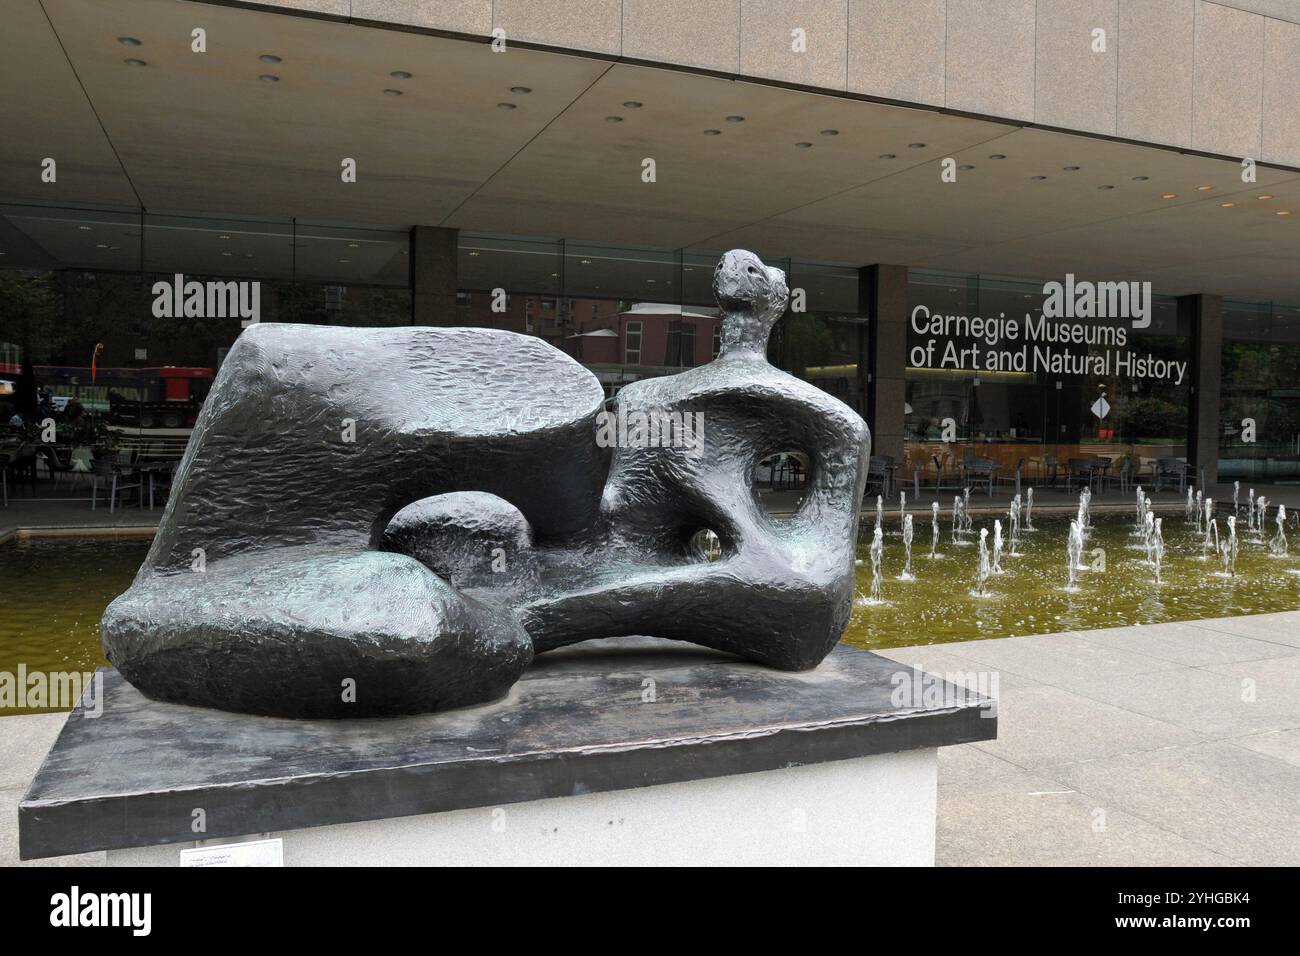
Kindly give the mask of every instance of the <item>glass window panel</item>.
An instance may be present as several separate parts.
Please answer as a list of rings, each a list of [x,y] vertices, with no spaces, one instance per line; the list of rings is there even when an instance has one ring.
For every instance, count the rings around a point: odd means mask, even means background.
[[[571,296],[588,296],[606,298],[620,298],[674,304],[681,302],[680,282],[681,260],[677,251],[636,247],[622,247],[566,241],[564,245],[564,291]]]
[[[1300,309],[1276,303],[1224,301],[1221,371],[1219,480],[1237,480],[1264,483],[1291,483],[1300,481]]]
[[[1042,282],[995,276],[956,275],[916,270],[909,277],[909,365],[906,375],[906,450],[911,464],[920,464],[925,478],[956,485],[967,457],[993,458],[1003,476],[1012,477],[1019,466],[1023,477],[1039,481],[1053,473],[1062,479],[1070,458],[1102,458],[1117,466],[1122,458],[1131,458],[1140,479],[1150,480],[1157,457],[1186,457],[1190,410],[1190,335],[1173,297],[1153,296],[1150,327],[1139,330],[1125,317],[1045,320],[1086,329],[1087,341],[1051,341],[1044,330],[1030,335],[1025,319],[1041,324],[1045,299]],[[1003,320],[1019,323],[1014,336],[994,334],[996,344],[970,327],[918,333],[910,321],[910,311],[924,305],[931,315]],[[979,349],[960,361],[944,361],[949,343],[958,350]],[[1144,370],[1136,362],[1161,364]]]
[[[530,293],[557,295],[562,292],[561,273],[563,265],[560,242],[554,240],[493,236],[462,232],[459,237],[458,280],[461,289],[475,291],[507,290],[513,293]]]

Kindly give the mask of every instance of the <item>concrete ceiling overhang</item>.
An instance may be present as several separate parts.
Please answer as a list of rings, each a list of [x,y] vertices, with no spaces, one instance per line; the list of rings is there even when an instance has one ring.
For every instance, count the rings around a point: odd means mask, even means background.
[[[590,57],[521,49],[494,54],[487,44],[273,13],[171,0],[13,0],[4,7],[11,54],[1,64],[0,201],[68,206],[92,203],[404,229],[414,225],[704,251],[744,244],[772,255],[858,264],[880,262],[1008,275],[1151,279],[1162,293],[1208,292],[1245,298],[1300,302],[1300,173],[1261,166],[1249,185],[1234,161],[1074,134]],[[10,220],[57,261],[70,261],[59,236]],[[41,183],[38,164],[45,155],[60,159],[58,184]],[[344,157],[357,160],[358,182],[343,183],[338,172]],[[207,30],[207,53],[190,52],[191,29]],[[950,184],[939,176],[946,157],[965,167]],[[654,160],[654,182],[644,182],[645,160]],[[139,48],[119,44],[121,35],[139,38]]]

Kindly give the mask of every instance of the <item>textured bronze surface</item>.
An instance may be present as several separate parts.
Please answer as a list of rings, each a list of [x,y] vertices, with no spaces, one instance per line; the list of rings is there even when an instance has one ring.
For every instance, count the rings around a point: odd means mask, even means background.
[[[160,699],[277,716],[354,717],[428,712],[498,699],[519,679],[535,653],[594,638],[641,634],[694,642],[781,669],[813,668],[831,651],[848,621],[854,590],[854,547],[870,437],[862,419],[834,397],[767,364],[767,335],[788,304],[784,274],[738,249],[720,259],[713,285],[723,317],[721,356],[711,364],[624,387],[611,414],[617,421],[699,424],[667,435],[609,430],[599,381],[575,361],[536,338],[496,330],[421,328],[359,329],[277,324],[255,325],[240,336],[224,363],[192,436],[155,543],[131,589],[108,606],[101,624],[106,657],[143,693]],[[751,484],[756,463],[777,451],[800,451],[810,462],[807,491],[795,516],[777,521],[766,514]],[[717,536],[722,555],[710,562],[691,541],[706,529]]]

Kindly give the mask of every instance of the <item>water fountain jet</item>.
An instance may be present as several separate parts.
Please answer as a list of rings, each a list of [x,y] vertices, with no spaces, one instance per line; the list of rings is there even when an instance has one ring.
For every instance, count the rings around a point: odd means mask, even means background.
[[[1078,589],[1077,580],[1077,573],[1082,568],[1083,538],[1082,529],[1077,519],[1071,519],[1067,544],[1067,563],[1068,567],[1067,590],[1074,591]]]
[[[932,503],[932,543],[929,558],[934,559],[940,557],[937,551],[940,536],[939,519],[940,506],[937,500]]]
[[[872,542],[870,548],[870,558],[872,570],[872,579],[869,603],[874,604],[883,604],[883,598],[881,574],[881,564],[883,548],[883,531],[878,525],[874,530]]]
[[[1277,557],[1285,557],[1288,552],[1288,544],[1284,529],[1284,525],[1286,518],[1286,512],[1285,505],[1279,504],[1276,515],[1276,533],[1269,545],[1270,553]]]
[[[990,573],[990,562],[987,544],[988,528],[980,528],[979,549],[976,579],[976,586],[973,594],[980,597],[987,596],[987,583]]]
[[[1021,496],[1017,492],[1012,499],[1009,514],[1009,531],[1010,535],[1009,546],[1009,554],[1013,556],[1019,556],[1021,513]]]
[[[904,548],[904,569],[897,579],[908,581],[915,579],[911,569],[913,536],[913,518],[911,514],[905,514],[902,519],[902,533]]]
[[[1237,516],[1233,515],[1227,518],[1228,536],[1221,546],[1221,554],[1223,562],[1223,572],[1225,576],[1236,577],[1236,565],[1239,547],[1236,529]]]

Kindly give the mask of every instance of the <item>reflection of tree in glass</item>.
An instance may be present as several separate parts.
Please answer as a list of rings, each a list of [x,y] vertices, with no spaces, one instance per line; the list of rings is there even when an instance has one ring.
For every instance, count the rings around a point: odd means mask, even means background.
[[[1187,408],[1183,405],[1156,397],[1134,397],[1120,403],[1113,413],[1118,432],[1131,442],[1146,443],[1157,440],[1183,441],[1185,437],[1187,428]]]
[[[801,374],[807,367],[827,364],[832,356],[834,341],[825,319],[806,313],[791,313],[782,320],[783,332],[778,367],[795,374]]]
[[[0,272],[0,328],[3,332],[0,338],[23,349],[25,355],[35,362],[42,362],[61,345],[59,322],[58,295],[48,275],[43,273],[23,273],[15,271]]]
[[[1224,347],[1221,423],[1226,447],[1238,447],[1242,419],[1255,419],[1257,430],[1256,452],[1273,443],[1289,444],[1300,430],[1300,350],[1300,344],[1229,342]]]

